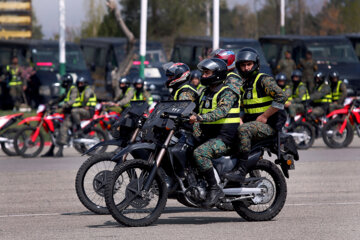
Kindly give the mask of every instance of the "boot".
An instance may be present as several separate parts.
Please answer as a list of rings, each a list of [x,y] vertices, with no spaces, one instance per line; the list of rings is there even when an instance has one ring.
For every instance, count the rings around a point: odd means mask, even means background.
[[[41,155],[41,157],[53,157],[54,155],[54,150],[55,146],[56,145],[52,144],[49,149],[45,154]]]
[[[206,196],[206,200],[203,202],[202,206],[205,208],[209,208],[213,207],[217,202],[218,204],[219,199],[225,196],[225,195],[222,190],[217,184],[216,178],[215,177],[213,168],[211,168],[204,173],[205,178],[208,184]]]
[[[234,168],[231,172],[225,173],[225,179],[226,177],[229,181],[236,182],[244,182],[246,174],[247,174],[247,166],[248,154],[241,154],[241,156],[237,157],[238,160],[235,167]]]
[[[63,150],[64,146],[63,145],[59,145],[59,148],[56,154],[55,153],[55,157],[63,157]]]

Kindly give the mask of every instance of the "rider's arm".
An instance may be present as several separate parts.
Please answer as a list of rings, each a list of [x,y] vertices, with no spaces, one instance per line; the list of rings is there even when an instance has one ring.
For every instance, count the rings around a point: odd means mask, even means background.
[[[284,105],[288,98],[285,93],[277,84],[273,78],[269,76],[262,78],[261,85],[267,95],[272,97],[273,98],[272,105],[270,105],[274,108],[279,109],[284,109]]]
[[[238,98],[236,94],[232,91],[225,91],[220,98],[220,101],[218,102],[218,106],[215,110],[199,116],[201,122],[211,122],[216,121],[225,117],[229,112],[236,100],[238,102]]]
[[[306,92],[307,89],[305,85],[303,85],[299,87],[299,93],[297,98],[293,98],[292,102],[297,103],[301,103],[302,101],[303,96],[307,93]]]
[[[345,99],[347,96],[347,90],[346,85],[343,81],[340,86],[340,89],[341,95],[337,102],[340,104],[343,104],[345,100]]]
[[[129,103],[133,97],[134,95],[134,89],[131,88],[127,93],[121,100],[117,102],[117,105],[122,106],[123,106]]]
[[[312,101],[317,100],[323,98],[323,97],[331,92],[330,86],[326,84],[320,91],[317,90],[310,95],[310,100]]]

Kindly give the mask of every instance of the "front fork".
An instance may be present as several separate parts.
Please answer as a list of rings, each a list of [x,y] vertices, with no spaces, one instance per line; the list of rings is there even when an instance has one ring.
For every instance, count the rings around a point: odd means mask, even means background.
[[[157,171],[166,152],[167,148],[174,133],[174,130],[171,130],[166,140],[157,157],[156,160],[155,164],[153,166],[148,178],[147,179],[144,186],[143,190],[146,192],[148,192],[150,188]]]
[[[39,136],[40,130],[41,127],[44,121],[43,117],[37,126],[35,131],[31,136],[31,141],[34,142],[35,142],[38,136]]]

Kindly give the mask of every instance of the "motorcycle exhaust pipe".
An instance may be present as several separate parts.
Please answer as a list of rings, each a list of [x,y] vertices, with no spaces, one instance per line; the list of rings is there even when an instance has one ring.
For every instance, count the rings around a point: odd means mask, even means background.
[[[225,195],[232,196],[249,195],[254,195],[263,193],[265,191],[261,188],[248,188],[244,187],[246,188],[229,188],[223,189],[223,193],[224,191]]]
[[[75,139],[74,138],[73,143],[76,143],[81,144],[79,143],[88,144],[95,144],[99,143],[99,140],[89,139],[83,138],[79,138],[81,139]]]

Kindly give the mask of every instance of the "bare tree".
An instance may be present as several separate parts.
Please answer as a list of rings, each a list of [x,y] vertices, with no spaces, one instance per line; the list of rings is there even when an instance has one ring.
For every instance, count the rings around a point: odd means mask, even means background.
[[[112,75],[112,84],[115,89],[119,88],[118,87],[117,80],[122,76],[126,76],[129,71],[133,63],[133,61],[135,54],[135,39],[134,34],[130,31],[122,17],[121,13],[115,0],[107,0],[107,5],[112,12],[113,10],[118,24],[128,39],[127,54],[126,58],[119,63],[118,67],[113,70]]]

